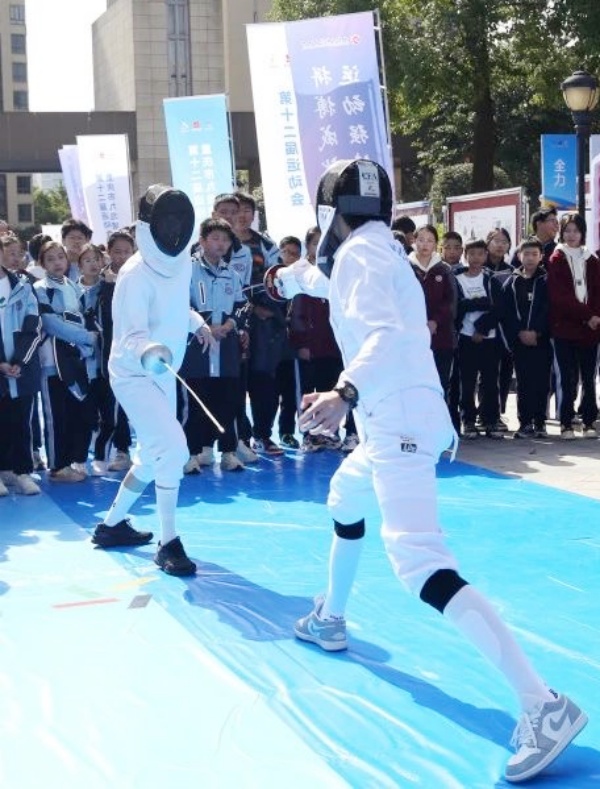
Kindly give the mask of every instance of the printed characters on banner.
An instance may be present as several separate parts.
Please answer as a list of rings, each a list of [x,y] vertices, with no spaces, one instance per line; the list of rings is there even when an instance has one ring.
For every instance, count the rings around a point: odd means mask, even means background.
[[[373,12],[366,12],[293,22],[248,26],[248,40],[258,141],[268,226],[271,234],[277,238],[290,233],[303,236],[307,226],[314,223],[314,200],[320,176],[334,161],[359,158],[377,160],[393,176],[388,131],[384,111]]]
[[[541,138],[542,193],[540,201],[542,205],[556,208],[560,211],[575,210],[577,205],[577,160],[576,137],[572,134],[543,134]]]
[[[235,181],[226,95],[221,94],[167,99],[163,100],[173,186],[188,194],[194,208],[196,219],[196,232],[200,223],[212,213],[214,200],[217,195],[233,191]]]
[[[93,243],[106,243],[107,237],[115,231],[132,223],[132,208],[130,167],[127,135],[85,135],[77,137],[77,144],[82,185],[89,224],[93,231]]]

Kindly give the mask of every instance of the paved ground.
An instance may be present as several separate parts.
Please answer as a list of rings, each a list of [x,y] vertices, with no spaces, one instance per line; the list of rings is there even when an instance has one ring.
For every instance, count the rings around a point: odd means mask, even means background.
[[[512,432],[502,440],[493,440],[483,437],[473,441],[462,440],[457,457],[462,461],[515,477],[519,477],[600,500],[600,440],[578,438],[572,441],[560,440],[558,424],[551,421],[548,425],[549,438],[545,439],[521,440],[512,438]],[[510,394],[506,417],[511,431],[517,428],[515,395]]]

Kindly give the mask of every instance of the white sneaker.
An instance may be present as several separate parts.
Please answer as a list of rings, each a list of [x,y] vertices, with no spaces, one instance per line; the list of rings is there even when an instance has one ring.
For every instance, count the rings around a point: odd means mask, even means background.
[[[16,486],[18,477],[13,471],[4,471],[0,473],[0,480],[6,485],[12,486]]]
[[[23,495],[36,495],[41,493],[41,489],[39,487],[29,474],[22,474],[17,476],[16,486],[17,492]]]
[[[117,451],[112,461],[109,462],[108,467],[108,471],[126,471],[131,467],[132,463],[130,457],[128,453],[123,451]]]
[[[584,427],[582,433],[582,437],[586,439],[598,439],[598,434],[593,426],[587,426],[589,427]]]
[[[87,465],[84,463],[72,463],[71,468],[80,474],[84,475],[86,477],[88,476]]]
[[[359,440],[358,435],[354,433],[349,433],[351,434],[346,434],[341,447],[343,453],[349,453],[354,451],[359,444]]]
[[[196,460],[199,467],[204,466],[212,466],[215,461],[214,451],[212,447],[203,447],[202,452],[196,455]]]
[[[190,456],[189,460],[185,463],[183,470],[184,475],[195,474],[199,473],[200,471],[196,456]]]
[[[64,482],[69,483],[82,482],[87,478],[87,474],[82,474],[71,467],[67,466],[60,469],[50,471],[49,475],[49,479],[54,482]]]
[[[236,452],[237,456],[242,463],[246,464],[255,463],[259,461],[259,457],[241,438],[238,442],[238,444]]]
[[[102,476],[107,473],[108,469],[108,464],[106,461],[98,460],[94,459],[91,463],[91,472],[93,476]]]
[[[244,465],[239,458],[235,452],[223,452],[221,457],[220,466],[222,470],[227,471],[241,471],[245,469]]]
[[[505,771],[505,778],[511,782],[520,782],[535,776],[556,759],[559,755],[585,726],[588,720],[587,715],[581,710],[566,696],[560,695],[555,700],[539,704],[532,712],[523,714],[511,739],[511,744],[517,753],[508,760]]]
[[[5,497],[9,495],[9,492],[1,478],[0,481],[0,497]]]
[[[561,439],[566,440],[573,440],[576,438],[575,433],[571,428],[562,428],[561,431],[560,435]]]

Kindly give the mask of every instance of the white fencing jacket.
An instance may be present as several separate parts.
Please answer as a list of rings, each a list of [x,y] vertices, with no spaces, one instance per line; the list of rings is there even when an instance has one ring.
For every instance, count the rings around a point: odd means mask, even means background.
[[[137,221],[136,236],[139,249],[122,267],[117,278],[112,306],[113,322],[113,337],[109,362],[109,372],[112,380],[144,376],[154,378],[153,374],[146,371],[141,364],[141,355],[150,341],[167,345],[173,355],[172,367],[176,370],[180,368],[186,348],[188,333],[195,333],[204,323],[203,317],[190,310],[189,300],[192,262],[188,248],[175,258],[171,258],[159,252],[150,235],[147,223]]]
[[[443,393],[430,347],[431,337],[428,329],[423,291],[405,255],[383,222],[370,221],[351,233],[336,251],[330,280],[316,267],[302,260],[279,273],[287,299],[300,292],[329,299],[331,324],[344,361],[340,382],[348,381],[358,389],[360,405],[370,414],[377,404],[391,394],[410,388],[423,387]]]

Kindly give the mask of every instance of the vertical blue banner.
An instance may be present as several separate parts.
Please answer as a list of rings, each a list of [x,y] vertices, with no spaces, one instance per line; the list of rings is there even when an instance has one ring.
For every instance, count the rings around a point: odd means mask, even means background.
[[[311,196],[315,195],[318,182],[325,169],[337,159],[367,158],[377,161],[386,169],[393,184],[393,173],[382,99],[373,12],[364,12],[284,24],[289,54],[289,62],[296,101],[298,130],[308,191]],[[290,116],[290,131],[296,120]]]
[[[196,215],[196,227],[212,213],[215,195],[233,191],[235,180],[226,98],[224,94],[214,95],[167,99],[163,100],[173,186],[185,192],[193,203]]]
[[[542,188],[541,201],[542,205],[551,206],[563,211],[577,209],[577,148],[575,134],[543,134],[541,138],[541,174]]]

